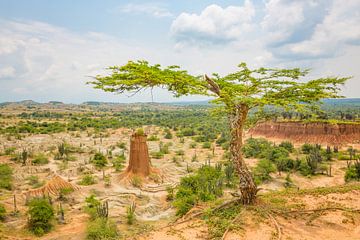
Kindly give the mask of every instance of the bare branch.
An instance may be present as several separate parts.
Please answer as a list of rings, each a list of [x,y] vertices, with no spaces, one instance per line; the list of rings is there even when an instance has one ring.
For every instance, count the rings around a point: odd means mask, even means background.
[[[205,79],[209,85],[208,87],[210,91],[214,93],[219,96],[220,96],[220,89],[217,83],[216,83],[210,78],[205,74],[205,76],[204,74]]]

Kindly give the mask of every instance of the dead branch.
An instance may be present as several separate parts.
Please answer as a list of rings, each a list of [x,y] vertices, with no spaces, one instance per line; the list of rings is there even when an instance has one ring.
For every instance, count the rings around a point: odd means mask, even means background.
[[[282,233],[281,228],[279,224],[275,218],[269,213],[268,214],[268,215],[271,220],[274,224],[276,228],[277,232],[278,240],[281,240],[282,236]]]

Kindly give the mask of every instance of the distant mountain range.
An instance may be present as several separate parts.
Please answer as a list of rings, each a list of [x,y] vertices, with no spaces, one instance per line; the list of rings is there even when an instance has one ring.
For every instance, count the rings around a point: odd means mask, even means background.
[[[76,105],[99,106],[106,106],[123,105],[121,106],[130,105],[158,105],[181,106],[205,106],[210,105],[209,100],[201,101],[190,101],[168,102],[147,102],[123,103],[109,102],[91,101],[87,101],[80,104],[66,104],[62,102],[58,101],[50,101],[47,103],[41,103],[31,100],[22,100],[24,101],[12,102],[4,102],[0,103],[0,106],[15,105],[29,106],[46,105],[72,105],[72,106]],[[344,98],[342,99],[324,99],[323,101],[325,105],[336,106],[342,105],[351,106],[360,106],[360,98]]]

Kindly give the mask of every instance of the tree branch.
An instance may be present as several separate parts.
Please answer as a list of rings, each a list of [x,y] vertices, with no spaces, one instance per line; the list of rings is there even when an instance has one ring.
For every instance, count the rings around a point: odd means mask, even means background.
[[[209,85],[208,87],[210,91],[214,93],[219,96],[220,96],[220,89],[217,83],[215,82],[205,74],[205,76],[204,74],[205,79]]]

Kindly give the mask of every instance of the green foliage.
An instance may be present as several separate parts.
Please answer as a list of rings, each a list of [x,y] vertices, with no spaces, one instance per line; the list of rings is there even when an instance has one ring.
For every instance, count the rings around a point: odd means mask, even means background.
[[[142,186],[142,181],[141,177],[135,175],[131,178],[130,182],[132,185],[133,186],[139,188]]]
[[[166,200],[168,201],[172,201],[174,198],[174,188],[172,187],[167,187],[166,189],[167,193]]]
[[[89,214],[91,220],[93,220],[97,218],[98,216],[97,211],[97,207],[100,206],[100,202],[93,193],[91,195],[85,198],[85,202],[86,204],[85,209],[84,209],[87,214]]]
[[[44,165],[49,163],[48,157],[43,153],[38,153],[40,154],[35,155],[34,159],[32,161],[33,164],[36,165]]]
[[[32,188],[38,188],[44,185],[44,181],[40,181],[38,176],[34,175],[30,175],[32,176],[27,177],[28,184],[32,186]]]
[[[87,240],[114,240],[119,239],[120,235],[116,226],[113,222],[105,218],[97,218],[88,223],[86,237]]]
[[[243,154],[248,158],[252,157],[257,158],[264,157],[265,154],[264,154],[270,147],[271,149],[271,143],[265,139],[259,138],[250,138],[248,139],[247,139],[243,147]]]
[[[301,148],[301,149],[304,154],[309,154],[312,150],[316,148],[315,145],[310,144],[306,143],[302,145]]]
[[[0,164],[0,188],[10,190],[12,189],[12,176],[13,172],[11,167],[7,164]]]
[[[53,219],[54,215],[54,210],[50,203],[49,203],[47,199],[39,198],[35,198],[29,202],[29,206],[28,215],[29,213],[28,226],[29,228],[35,235],[40,236],[50,231],[52,227],[51,220]]]
[[[294,147],[292,143],[288,141],[284,141],[280,143],[279,146],[280,147],[285,148],[289,153],[290,151],[290,153],[294,151]]]
[[[173,136],[169,129],[166,129],[165,132],[164,138],[167,139],[172,139],[173,137]]]
[[[136,207],[136,206],[134,202],[128,206],[126,210],[126,214],[127,222],[129,225],[132,225],[136,219],[135,211]]]
[[[276,170],[274,166],[271,162],[271,161],[265,159],[261,159],[254,169],[253,173],[255,182],[258,185],[262,183],[271,179],[270,173],[272,173],[276,171]]]
[[[140,136],[144,136],[145,135],[144,130],[145,129],[139,128],[136,130],[136,134]]]
[[[202,201],[204,202],[208,201],[213,200],[223,194],[223,183],[224,175],[222,171],[213,167],[206,165],[204,165],[194,174],[181,178],[180,184],[178,187],[173,204],[177,209],[177,215],[183,215],[193,207],[197,202]]]
[[[119,172],[124,168],[125,164],[125,158],[124,154],[123,154],[116,156],[112,161],[113,167],[114,167],[116,172]]]
[[[81,179],[78,183],[80,185],[86,185],[84,186],[92,185],[96,183],[96,180],[93,175],[89,174],[84,174],[86,175],[83,175]]]
[[[209,142],[204,142],[202,146],[202,147],[206,149],[210,149],[211,147],[211,143]]]
[[[91,163],[95,165],[95,167],[96,167],[100,169],[104,168],[105,167],[107,163],[107,159],[105,155],[100,152],[97,152],[91,160]]]
[[[225,175],[226,185],[228,187],[233,187],[235,184],[236,177],[235,176],[235,168],[232,162],[229,161],[225,166],[224,171]]]
[[[349,166],[347,170],[346,171],[345,176],[345,180],[346,182],[353,181],[360,181],[360,162],[358,159],[353,165]]]
[[[6,217],[6,210],[3,204],[0,203],[0,221],[4,221]]]
[[[159,139],[157,135],[152,135],[148,138],[146,139],[149,141],[159,141]]]
[[[10,155],[15,153],[16,149],[15,147],[7,147],[9,148],[5,148],[5,155]]]

